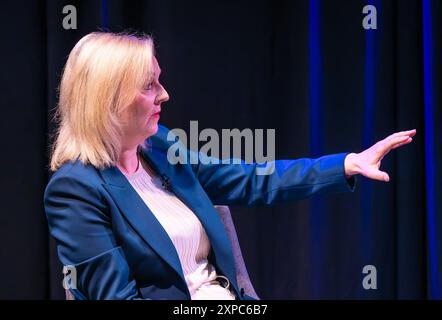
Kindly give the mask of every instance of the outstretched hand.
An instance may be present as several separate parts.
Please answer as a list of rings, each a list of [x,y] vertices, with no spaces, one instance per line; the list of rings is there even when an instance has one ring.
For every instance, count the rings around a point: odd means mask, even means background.
[[[345,174],[348,178],[353,175],[360,174],[371,179],[388,182],[389,180],[389,175],[385,172],[379,170],[383,157],[390,151],[408,143],[412,142],[412,137],[416,134],[416,130],[403,131],[395,133],[378,142],[369,148],[359,153],[351,153],[346,156],[344,164],[345,170]]]

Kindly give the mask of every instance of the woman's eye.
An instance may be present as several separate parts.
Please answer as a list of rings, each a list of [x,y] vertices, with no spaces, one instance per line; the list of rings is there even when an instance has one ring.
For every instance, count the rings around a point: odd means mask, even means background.
[[[153,87],[153,83],[152,82],[148,84],[145,88],[145,90],[151,90]]]

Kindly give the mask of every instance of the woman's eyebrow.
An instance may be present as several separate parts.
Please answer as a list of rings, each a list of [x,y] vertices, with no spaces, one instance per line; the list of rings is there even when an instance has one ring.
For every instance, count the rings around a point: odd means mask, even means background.
[[[149,74],[151,76],[147,78],[150,79],[157,77],[156,76],[156,72],[154,71]],[[163,70],[159,69],[158,78],[161,74],[161,71]]]

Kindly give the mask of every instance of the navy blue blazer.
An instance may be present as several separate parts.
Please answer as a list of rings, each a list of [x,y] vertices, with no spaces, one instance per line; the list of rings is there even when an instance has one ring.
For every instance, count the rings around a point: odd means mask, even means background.
[[[77,160],[63,165],[51,178],[45,190],[44,202],[50,233],[56,240],[59,259],[63,265],[76,267],[76,289],[70,289],[76,299],[172,299],[176,300],[191,299],[175,247],[161,225],[118,168],[114,166],[99,170],[91,165],[84,165]],[[256,164],[202,164],[170,164],[167,158],[167,150],[175,141],[167,141],[168,129],[160,125],[157,134],[147,139],[142,150],[142,156],[160,176],[168,177],[171,190],[191,208],[203,225],[211,243],[209,259],[219,273],[228,278],[238,299],[250,299],[238,286],[231,245],[214,205],[270,205],[303,199],[317,193],[354,191],[354,179],[346,179],[344,173],[344,161],[346,153],[325,156],[317,159],[276,160],[274,173],[268,175],[256,175]],[[198,156],[197,152],[189,152],[188,158]]]

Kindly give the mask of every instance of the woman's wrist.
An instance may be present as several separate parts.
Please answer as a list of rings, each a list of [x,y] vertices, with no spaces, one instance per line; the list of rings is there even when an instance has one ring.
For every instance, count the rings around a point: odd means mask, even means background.
[[[358,158],[358,154],[354,153],[350,153],[345,157],[344,164],[344,171],[346,178],[349,178],[354,175],[359,174]]]

